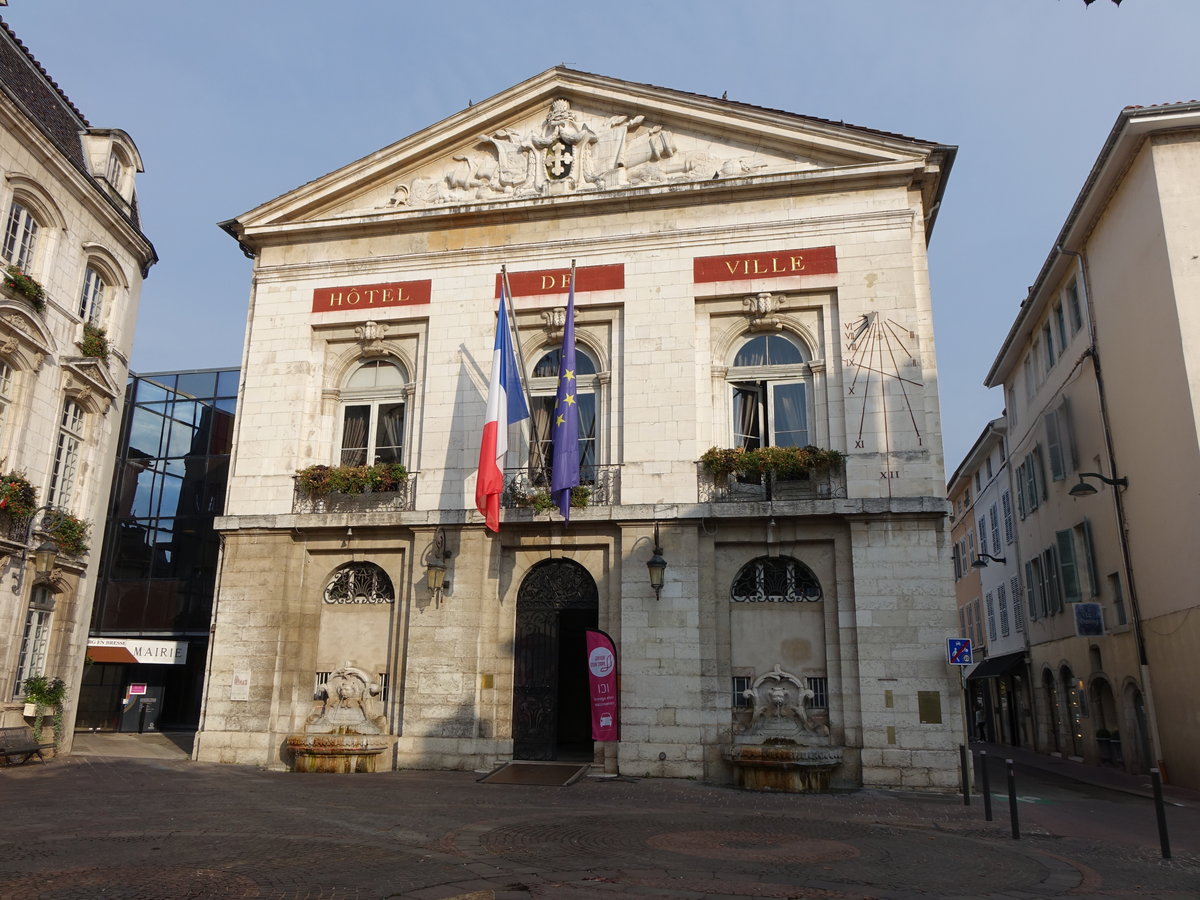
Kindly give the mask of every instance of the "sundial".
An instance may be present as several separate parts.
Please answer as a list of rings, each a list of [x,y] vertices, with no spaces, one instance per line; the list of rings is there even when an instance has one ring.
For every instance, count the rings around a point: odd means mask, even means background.
[[[860,406],[852,449],[861,450],[873,449],[883,453],[891,452],[891,437],[911,430],[917,447],[923,446],[923,437],[910,395],[914,389],[923,387],[923,383],[903,373],[915,369],[921,371],[915,350],[916,336],[906,325],[894,319],[882,317],[876,312],[868,312],[845,325],[847,381],[848,414],[857,401]],[[866,447],[876,430],[867,428],[869,412],[877,413],[880,426],[877,432],[883,446]],[[854,436],[855,424],[848,415],[848,432]],[[899,396],[901,403],[889,403],[889,397]],[[895,477],[895,473],[883,472],[880,477]]]

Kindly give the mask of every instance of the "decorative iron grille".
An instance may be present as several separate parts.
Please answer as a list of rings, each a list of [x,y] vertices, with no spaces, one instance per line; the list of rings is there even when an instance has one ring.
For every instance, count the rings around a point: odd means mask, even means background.
[[[784,478],[766,474],[755,477],[730,475],[716,480],[698,464],[698,496],[700,502],[735,502],[778,501],[845,498],[847,491],[844,474],[839,471],[809,472],[797,476]]]
[[[817,602],[823,599],[822,587],[814,574],[804,563],[789,557],[759,557],[742,568],[734,580],[731,589],[731,600],[735,602]]]
[[[336,571],[324,590],[324,602],[328,604],[370,604],[393,603],[395,598],[391,581],[383,569],[373,563],[352,563],[343,566]]]
[[[406,480],[396,485],[393,490],[369,492],[360,494],[346,494],[333,492],[317,497],[311,496],[301,489],[298,478],[294,478],[293,513],[299,514],[310,513],[321,514],[325,513],[387,510],[408,511],[415,509],[416,482],[417,475],[410,473]]]

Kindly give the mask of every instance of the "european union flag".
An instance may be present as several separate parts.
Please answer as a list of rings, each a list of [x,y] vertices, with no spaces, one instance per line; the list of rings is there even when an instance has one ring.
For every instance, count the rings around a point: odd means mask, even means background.
[[[579,485],[579,412],[577,401],[574,313],[574,264],[572,266],[556,399],[551,428],[552,444],[551,465],[552,469],[551,492],[562,516],[569,520],[572,488]]]

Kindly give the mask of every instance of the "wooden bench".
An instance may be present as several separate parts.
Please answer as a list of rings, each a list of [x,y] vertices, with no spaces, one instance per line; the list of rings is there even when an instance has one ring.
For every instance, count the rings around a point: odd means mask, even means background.
[[[52,749],[55,745],[51,743],[39,743],[34,740],[31,727],[26,725],[22,726],[0,728],[0,757],[4,758],[6,765],[13,759],[19,757],[18,764],[26,763],[35,756],[44,763],[43,750]]]

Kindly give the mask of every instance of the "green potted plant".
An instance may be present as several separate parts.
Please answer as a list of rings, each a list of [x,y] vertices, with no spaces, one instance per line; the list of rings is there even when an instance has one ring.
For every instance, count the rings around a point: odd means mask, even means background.
[[[83,557],[89,550],[88,540],[91,524],[65,511],[54,511],[49,514],[46,528],[47,534],[58,544],[59,550],[65,556],[76,558]]]
[[[109,346],[105,329],[100,328],[89,322],[85,322],[83,326],[83,338],[78,345],[83,356],[101,359],[107,361],[109,350]]]
[[[4,271],[4,286],[25,298],[36,311],[43,312],[45,305],[45,294],[42,285],[15,265],[10,265]]]
[[[297,483],[301,491],[311,498],[318,499],[330,493],[355,494],[395,491],[409,479],[406,467],[399,463],[377,463],[370,466],[332,466],[317,464],[296,471]]]
[[[571,508],[580,509],[586,508],[590,502],[592,492],[590,486],[584,485],[579,485],[571,488],[570,504]]]
[[[51,712],[54,731],[54,742],[56,747],[61,744],[63,733],[63,704],[67,695],[67,686],[61,678],[38,675],[31,675],[24,680],[23,689],[26,706],[25,714],[30,715],[29,704],[34,707],[32,713],[34,720],[32,730],[34,741],[40,743],[42,739],[43,723],[47,711]]]

